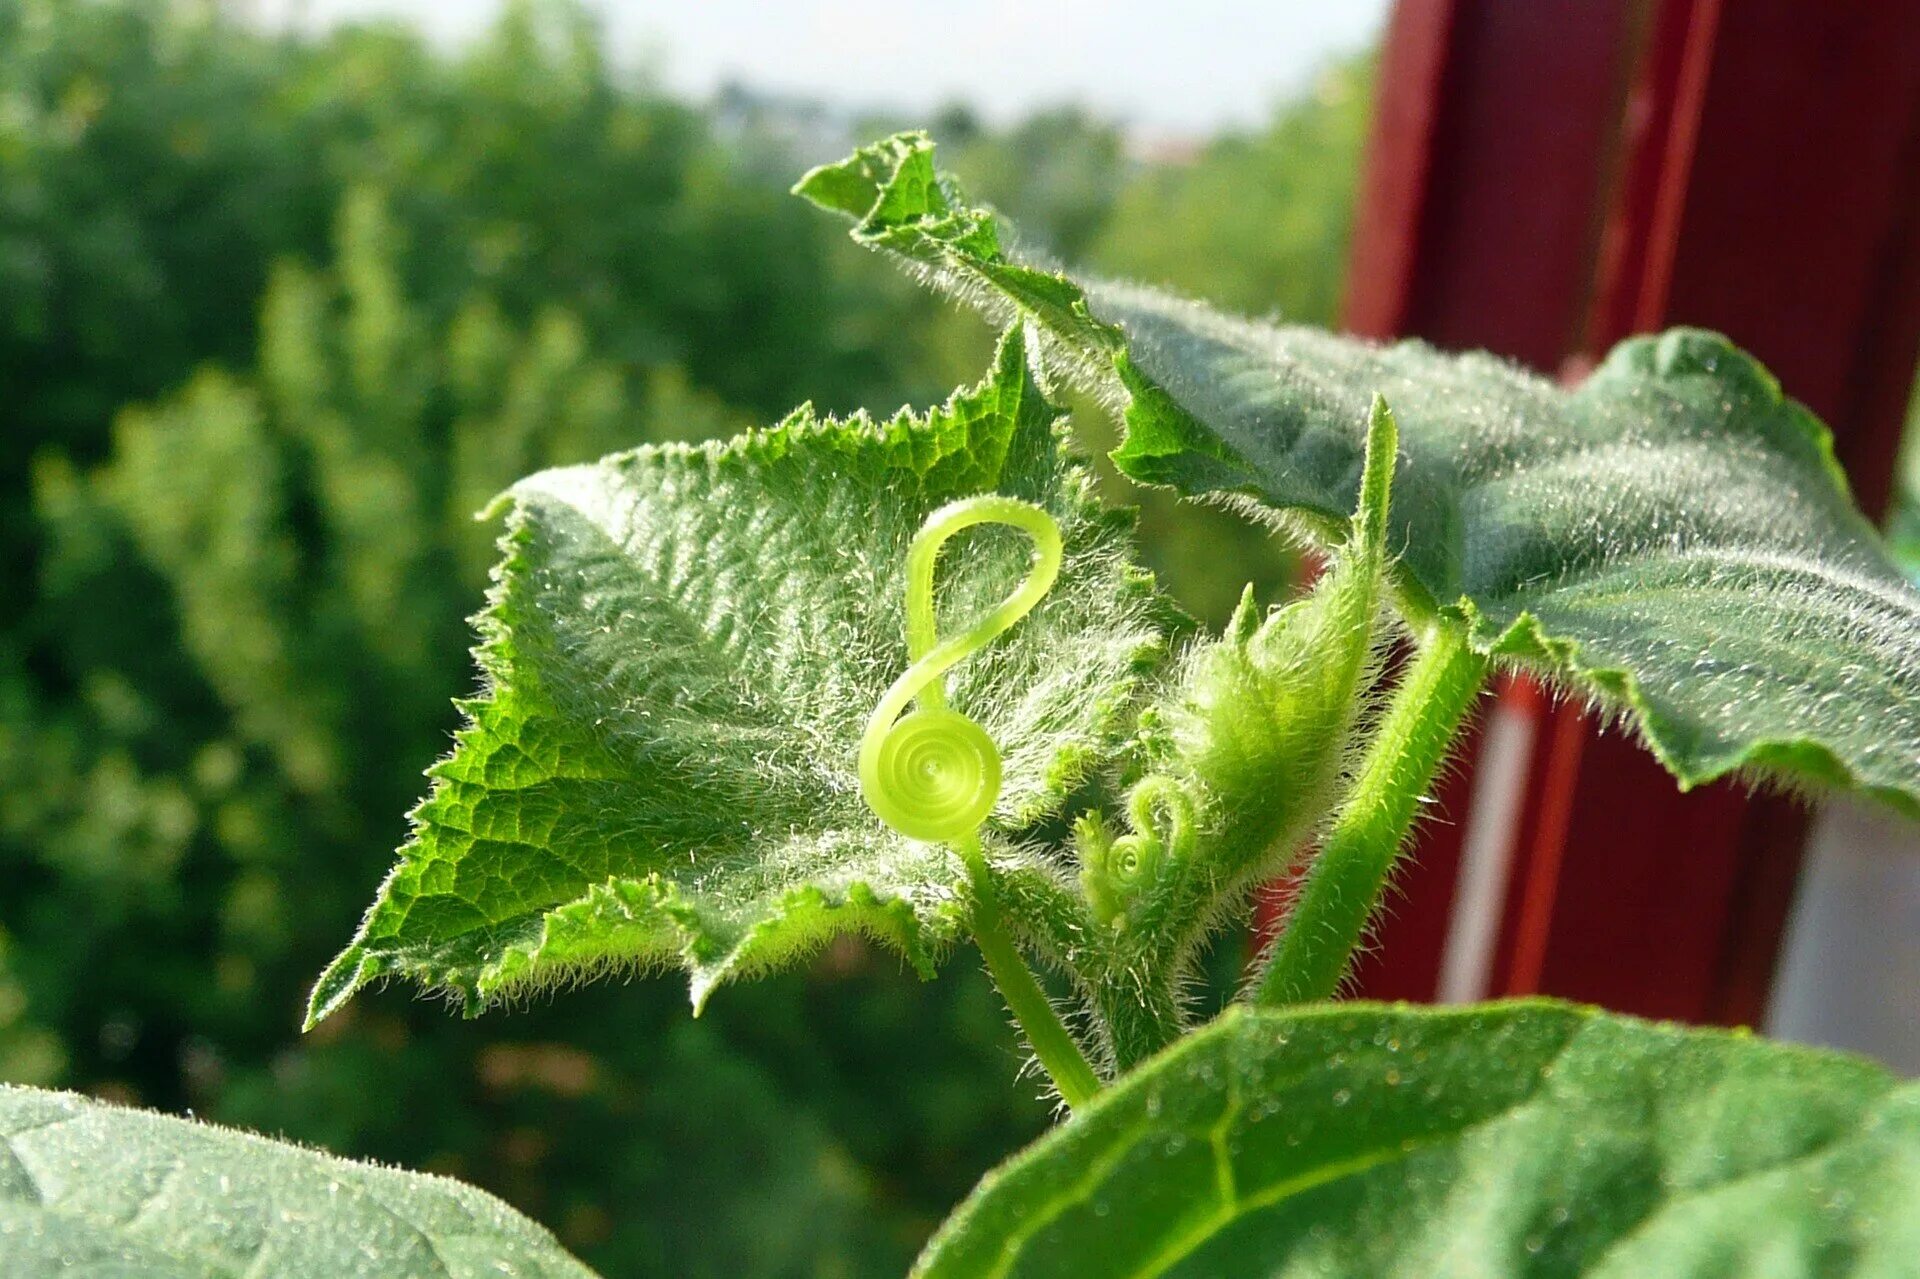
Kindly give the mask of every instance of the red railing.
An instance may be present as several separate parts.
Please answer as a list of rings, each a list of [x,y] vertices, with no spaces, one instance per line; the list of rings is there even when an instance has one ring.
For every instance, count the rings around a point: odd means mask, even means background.
[[[1863,508],[1883,510],[1920,343],[1920,4],[1905,0],[1570,0],[1550,5],[1484,0],[1401,0],[1383,50],[1376,124],[1357,217],[1346,324],[1367,336],[1419,335],[1449,348],[1485,348],[1571,378],[1621,336],[1680,322],[1717,328],[1756,354],[1829,423]],[[1596,733],[1582,714],[1521,680],[1505,684],[1438,798],[1442,818],[1426,827],[1356,986],[1370,996],[1421,999],[1468,996],[1549,992],[1639,1013],[1698,1021],[1755,1022],[1763,1012],[1804,845],[1806,816],[1788,802],[1719,785],[1686,794],[1626,735]]]

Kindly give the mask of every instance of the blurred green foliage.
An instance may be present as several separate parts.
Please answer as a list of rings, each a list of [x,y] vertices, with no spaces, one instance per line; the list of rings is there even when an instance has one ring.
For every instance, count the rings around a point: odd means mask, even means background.
[[[450,56],[402,28],[347,28],[319,38],[269,37],[185,0],[0,0],[0,599],[0,1080],[77,1087],[462,1176],[506,1195],[611,1275],[893,1275],[982,1170],[1042,1126],[993,992],[965,957],[927,986],[860,946],[835,946],[807,977],[727,990],[694,1022],[678,982],[605,985],[476,1023],[388,994],[302,1039],[295,1031],[304,987],[352,929],[473,681],[464,616],[479,604],[494,531],[470,516],[518,474],[645,441],[722,435],[811,398],[825,410],[931,401],[980,369],[990,337],[974,319],[945,312],[784,192],[801,167],[846,148],[672,102],[610,67],[591,25],[567,4],[517,4],[487,40]],[[1302,319],[1327,321],[1336,298],[1366,98],[1366,66],[1342,66],[1267,128],[1170,159],[1138,158],[1113,126],[1067,110],[994,131],[949,112],[961,173],[1062,254]],[[1144,520],[1150,556],[1196,613],[1222,617],[1247,576],[1277,590],[1288,562],[1231,517],[1155,499]],[[1221,175],[1251,153],[1274,182],[1222,199]]]

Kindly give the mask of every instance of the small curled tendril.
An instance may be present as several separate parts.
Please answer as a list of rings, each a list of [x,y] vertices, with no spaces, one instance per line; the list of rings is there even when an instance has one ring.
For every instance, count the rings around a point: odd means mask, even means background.
[[[982,726],[946,705],[943,678],[948,669],[1001,636],[1039,603],[1057,579],[1063,556],[1061,535],[1054,517],[1030,503],[1002,496],[980,496],[949,504],[931,515],[910,545],[907,564],[906,633],[911,664],[882,697],[869,720],[859,749],[858,770],[866,803],[888,826],[912,839],[956,843],[974,835],[997,803],[1002,781],[1000,753]],[[1033,567],[1012,594],[965,633],[944,641],[937,641],[933,591],[936,562],[943,543],[966,528],[987,523],[1008,525],[1027,534],[1034,543]]]
[[[1138,782],[1128,795],[1128,814],[1131,833],[1113,839],[1101,825],[1081,826],[1082,885],[1098,919],[1114,925],[1124,920],[1127,906],[1158,883],[1167,865],[1191,858],[1196,828],[1194,804],[1185,787],[1169,776],[1151,775]]]

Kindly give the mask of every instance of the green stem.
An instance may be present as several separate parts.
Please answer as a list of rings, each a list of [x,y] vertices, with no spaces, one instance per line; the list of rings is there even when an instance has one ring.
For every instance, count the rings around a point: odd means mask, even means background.
[[[992,977],[1041,1064],[1069,1107],[1077,1110],[1093,1099],[1100,1087],[1097,1076],[1018,951],[1002,920],[997,892],[976,835],[955,841],[968,867],[974,899],[972,917],[974,935]]]
[[[1323,844],[1251,998],[1255,1004],[1273,1006],[1327,999],[1333,995],[1379,901],[1416,812],[1456,732],[1472,708],[1487,671],[1487,660],[1470,649],[1463,626],[1442,620],[1435,628],[1401,679],[1359,771]]]
[[[1163,963],[1147,969],[1156,977],[1140,984],[1109,978],[1094,988],[1093,998],[1107,1030],[1116,1073],[1124,1073],[1178,1039],[1183,1031],[1180,1005],[1169,982],[1163,978],[1169,966]]]

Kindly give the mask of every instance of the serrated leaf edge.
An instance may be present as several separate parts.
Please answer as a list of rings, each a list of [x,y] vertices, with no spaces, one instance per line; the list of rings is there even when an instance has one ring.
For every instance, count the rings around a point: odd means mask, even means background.
[[[403,976],[459,1003],[468,1016],[545,988],[621,970],[643,972],[677,965],[688,973],[690,999],[697,1015],[720,986],[804,956],[841,932],[855,932],[894,948],[920,976],[929,979],[965,928],[964,870],[955,858],[951,895],[929,905],[852,880],[831,894],[816,885],[799,886],[779,898],[770,913],[734,936],[705,919],[699,905],[662,876],[612,877],[577,898],[486,927],[491,936],[528,932],[476,970],[433,957],[448,947],[380,947],[365,935],[414,849],[452,761],[479,726],[476,715],[495,699],[511,659],[504,612],[515,575],[527,570],[528,497],[570,468],[558,468],[521,481],[494,499],[481,514],[506,517],[484,606],[469,619],[481,640],[471,651],[482,678],[482,691],[457,703],[467,720],[455,733],[455,749],[426,771],[436,784],[407,815],[413,831],[363,917],[354,939],[315,981],[303,1024],[309,1031],[372,983]],[[925,476],[943,461],[969,452],[965,442],[945,447],[987,397],[1017,388],[1022,402],[987,407],[1016,420],[1034,395],[1048,415],[1046,426],[1062,459],[1061,494],[1091,534],[1125,538],[1136,524],[1135,513],[1099,503],[1090,470],[1072,454],[1063,414],[1045,401],[1027,331],[1018,327],[1003,335],[993,369],[977,384],[956,389],[939,405],[917,413],[906,407],[881,420],[861,410],[845,416],[819,416],[803,404],[772,428],[753,428],[728,440],[646,446],[587,465],[648,466],[696,460],[710,467],[776,461],[797,447],[866,448],[924,434],[928,445],[911,449],[913,474]],[[1113,588],[1120,597],[1144,606],[1144,617],[1161,632],[1136,646],[1127,677],[1116,682],[1095,706],[1097,750],[1058,749],[1043,778],[1044,789],[1010,814],[1016,826],[1050,817],[1107,756],[1123,750],[1130,735],[1130,715],[1176,636],[1193,625],[1158,589],[1153,573],[1128,562]],[[570,929],[585,929],[598,912],[611,912],[633,938],[629,952],[572,963],[552,958]],[[776,945],[773,939],[796,924],[806,925],[798,936]],[[1005,465],[1003,452],[979,463],[988,472]]]

